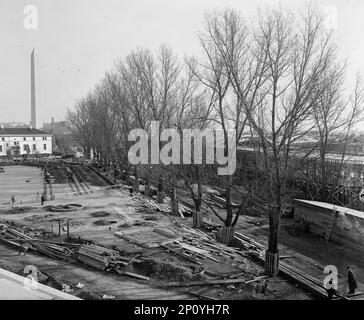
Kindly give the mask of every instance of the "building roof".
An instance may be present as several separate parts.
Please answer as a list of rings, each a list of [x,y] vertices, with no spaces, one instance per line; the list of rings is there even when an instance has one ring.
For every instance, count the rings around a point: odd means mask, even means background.
[[[25,278],[16,274],[0,268],[0,300],[82,300],[77,297],[55,289],[37,282],[35,286],[31,287],[31,281],[29,278],[29,284],[25,282]],[[25,283],[29,285],[27,287]]]
[[[364,219],[364,212],[345,207],[340,206],[324,202],[315,201],[299,199],[295,199],[293,200],[297,203],[305,204],[311,206],[323,208],[331,211],[335,208],[336,211],[339,212],[350,215],[358,217],[362,219]]]
[[[0,136],[3,135],[19,136],[22,135],[43,135],[47,134],[50,135],[47,132],[32,128],[1,128],[0,126]]]

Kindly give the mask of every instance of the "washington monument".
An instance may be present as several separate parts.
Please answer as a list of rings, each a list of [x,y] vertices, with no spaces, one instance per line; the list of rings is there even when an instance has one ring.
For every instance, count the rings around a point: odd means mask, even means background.
[[[35,77],[34,58],[34,50],[33,48],[31,55],[31,124],[32,128],[36,128],[36,110],[35,91]]]

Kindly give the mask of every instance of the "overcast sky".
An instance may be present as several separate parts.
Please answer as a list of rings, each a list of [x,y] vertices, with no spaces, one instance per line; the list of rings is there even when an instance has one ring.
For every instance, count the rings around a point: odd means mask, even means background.
[[[155,51],[161,43],[167,43],[180,55],[198,54],[199,50],[196,34],[200,30],[204,13],[209,9],[229,7],[239,9],[243,15],[249,17],[254,15],[258,6],[280,3],[294,12],[303,8],[305,3],[301,0],[278,1],[224,0],[41,0],[0,0],[0,32],[1,36],[0,67],[0,122],[13,121],[30,123],[30,53],[35,47],[36,57],[37,114],[38,128],[44,121],[49,123],[52,116],[58,121],[64,119],[67,109],[73,107],[77,99],[83,96],[99,81],[106,71],[111,69],[116,58],[124,56],[131,50],[139,46],[145,46]],[[317,5],[322,9],[329,5],[336,6],[338,14],[338,28],[335,32],[335,38],[341,49],[342,55],[349,58],[349,71],[352,75],[358,70],[364,72],[364,1],[358,0],[318,0]],[[26,15],[23,12],[26,5],[35,5],[38,9],[38,30],[25,30],[23,22]]]

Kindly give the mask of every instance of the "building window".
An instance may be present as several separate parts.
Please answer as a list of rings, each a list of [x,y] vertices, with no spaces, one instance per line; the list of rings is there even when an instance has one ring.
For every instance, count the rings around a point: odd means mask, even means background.
[[[27,149],[28,145],[24,144],[23,147],[23,151],[27,151]]]
[[[15,147],[17,144],[17,142],[15,140],[14,143]]]
[[[0,152],[2,152],[2,146],[0,144]]]
[[[26,137],[23,137],[23,141],[26,141]]]
[[[44,140],[47,140],[47,137],[44,137]]]
[[[2,141],[5,141],[5,139],[6,138],[2,137]]]
[[[34,136],[33,139],[34,142],[36,140]]]
[[[36,151],[36,144],[33,144],[33,151]]]
[[[46,144],[43,144],[43,149],[46,150]]]

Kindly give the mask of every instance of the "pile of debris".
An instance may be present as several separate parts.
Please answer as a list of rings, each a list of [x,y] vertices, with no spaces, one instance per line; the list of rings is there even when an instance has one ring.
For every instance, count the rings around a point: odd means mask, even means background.
[[[120,252],[92,244],[77,244],[71,243],[55,242],[37,239],[30,237],[19,231],[4,224],[0,224],[0,242],[17,249],[21,252],[34,251],[49,257],[70,262],[80,262],[86,265],[100,270],[104,270],[108,271],[113,270],[121,274],[145,280],[149,280],[149,278],[123,270],[129,263],[141,261],[132,258],[120,256]]]
[[[52,258],[60,259],[65,260],[72,260],[73,256],[73,251],[70,249],[76,245],[69,244],[62,244],[54,242],[42,240],[35,239],[20,232],[3,224],[0,224],[1,233],[0,240],[3,243],[19,250],[19,252],[25,252],[29,250],[35,251],[43,254]]]
[[[149,199],[145,199],[144,203],[143,203],[145,207],[151,210],[158,211],[164,213],[171,213],[170,206],[167,204],[158,204],[153,201]]]
[[[234,239],[234,243],[245,250],[246,251],[252,256],[260,257],[265,255],[265,250],[263,246],[250,238],[240,233],[236,232],[235,231]]]
[[[95,245],[89,244],[91,245],[81,245],[77,247],[76,254],[76,259],[80,262],[93,267],[100,270],[105,270],[110,267],[110,263],[116,260],[119,255],[119,252]]]
[[[145,198],[143,203],[145,207],[151,210],[158,211],[164,213],[170,214],[171,212],[170,206],[171,208],[170,201],[172,201],[168,198],[166,198],[164,203],[160,204],[161,203],[157,203],[152,200]],[[179,214],[183,219],[185,216],[189,216],[192,215],[192,210],[186,206],[180,203],[179,202],[178,208],[179,206]]]

